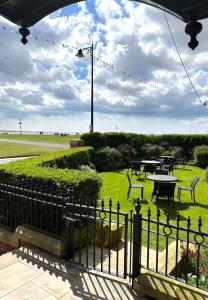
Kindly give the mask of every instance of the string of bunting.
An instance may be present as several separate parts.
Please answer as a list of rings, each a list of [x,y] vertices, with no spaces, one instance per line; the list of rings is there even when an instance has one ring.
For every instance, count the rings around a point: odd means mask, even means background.
[[[115,65],[113,65],[105,61],[98,57],[94,56],[95,60],[101,63],[106,66],[110,67],[113,70],[119,71],[123,76],[139,81],[142,84],[144,84],[152,88],[157,89],[163,90],[164,92],[168,93],[168,90],[152,84],[153,83],[148,83],[148,82],[143,80],[128,73],[117,66]],[[39,40],[44,41],[51,44],[52,45],[60,45],[64,48],[70,48],[75,50],[79,50],[80,49],[75,46],[66,44],[62,43],[62,44],[57,43],[54,41],[43,37],[39,37],[31,34],[30,37],[36,40]],[[15,33],[19,36],[19,32],[15,30],[11,29],[9,29],[5,26],[0,25],[0,29],[1,28],[10,32]],[[90,52],[86,51],[87,55],[90,55]]]
[[[123,70],[119,67],[117,65],[113,65],[96,56],[93,56],[95,60],[103,65],[108,67],[112,70],[114,70],[118,72],[125,77],[129,79],[136,80],[141,84],[143,84],[150,87],[154,89],[157,89],[162,91],[166,94],[174,94],[178,96],[178,94],[180,91],[178,87],[174,87],[174,91],[169,90],[143,80],[138,77],[136,77],[129,73]],[[30,38],[37,40],[36,41],[40,40],[50,44],[54,46],[56,45],[61,47],[66,48],[72,49],[77,51],[80,49],[75,46],[62,43],[57,43],[53,40],[51,41],[50,39],[30,34]],[[4,25],[0,25],[0,27],[2,30],[10,32],[19,35],[19,31],[9,28],[8,28]],[[92,54],[88,51],[86,51],[87,56]],[[203,105],[206,106],[207,102],[206,100]],[[185,99],[190,100],[190,99],[185,96]],[[61,68],[62,67],[64,66],[60,64]],[[57,68],[59,65],[57,64],[56,65]],[[178,93],[175,93],[177,89]]]

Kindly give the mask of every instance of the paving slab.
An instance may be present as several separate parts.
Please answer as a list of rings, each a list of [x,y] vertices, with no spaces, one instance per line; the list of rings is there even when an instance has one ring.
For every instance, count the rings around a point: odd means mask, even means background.
[[[75,265],[64,260],[30,247],[30,249],[23,247],[12,252],[3,255],[0,259],[0,299],[9,300],[34,300],[36,299],[40,300],[45,299],[52,300],[56,299],[67,300],[89,299],[110,300],[145,300],[149,298],[140,294],[135,294],[128,281],[120,278],[95,271],[89,270],[85,268],[75,267]]]

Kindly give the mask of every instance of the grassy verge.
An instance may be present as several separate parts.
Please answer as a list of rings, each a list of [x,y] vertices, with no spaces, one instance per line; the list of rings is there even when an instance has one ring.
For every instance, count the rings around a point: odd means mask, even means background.
[[[8,157],[23,156],[34,155],[38,155],[42,153],[45,153],[53,151],[60,151],[60,149],[56,149],[47,147],[43,147],[27,145],[23,144],[17,144],[5,142],[0,142],[0,157]]]
[[[62,136],[58,135],[42,135],[24,134],[0,134],[0,139],[8,139],[21,140],[32,141],[49,143],[64,144],[69,144],[69,141],[72,139],[79,139],[79,136],[73,135]]]

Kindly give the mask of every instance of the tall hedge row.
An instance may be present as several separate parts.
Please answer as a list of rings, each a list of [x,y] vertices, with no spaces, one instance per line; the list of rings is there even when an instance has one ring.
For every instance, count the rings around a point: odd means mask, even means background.
[[[90,153],[92,149],[89,147],[81,147],[42,155],[37,157],[13,162],[0,166],[0,177],[7,182],[13,185],[30,188],[44,192],[52,192],[65,197],[69,196],[73,198],[75,202],[94,204],[99,194],[102,183],[101,179],[95,172],[78,170],[78,166],[89,164],[90,162]]]
[[[191,157],[192,154],[195,147],[204,145],[208,145],[208,134],[179,134],[157,135],[145,135],[130,133],[102,133],[96,132],[94,133],[86,133],[81,136],[81,139],[85,141],[85,145],[91,146],[97,149],[104,147],[113,147],[117,148],[120,145],[125,144],[129,144],[136,149],[138,156],[142,151],[142,147],[146,144],[151,144],[162,145],[166,143],[171,147],[175,147],[177,146],[182,148],[185,156]]]

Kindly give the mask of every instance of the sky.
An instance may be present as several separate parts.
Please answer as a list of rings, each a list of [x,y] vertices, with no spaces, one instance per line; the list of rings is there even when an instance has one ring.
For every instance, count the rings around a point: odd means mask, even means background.
[[[0,37],[1,41],[0,54],[0,130],[19,130],[19,118],[22,123],[22,130],[31,131],[76,132],[88,132],[90,123],[91,75],[91,57],[86,51],[83,59],[76,57],[77,49],[88,47],[94,42],[94,131],[106,132],[110,131],[163,134],[172,133],[208,133],[208,49],[207,45],[208,27],[208,20],[201,21],[204,30],[198,35],[199,45],[193,52],[187,45],[190,37],[184,33],[186,23],[168,14],[167,18],[182,58],[200,99],[197,98],[181,64],[168,28],[163,11],[137,2],[126,0],[87,0],[68,6],[53,13],[30,28],[31,34],[28,38],[28,42],[25,46],[20,42],[21,36],[17,34],[19,27],[0,16]]]

